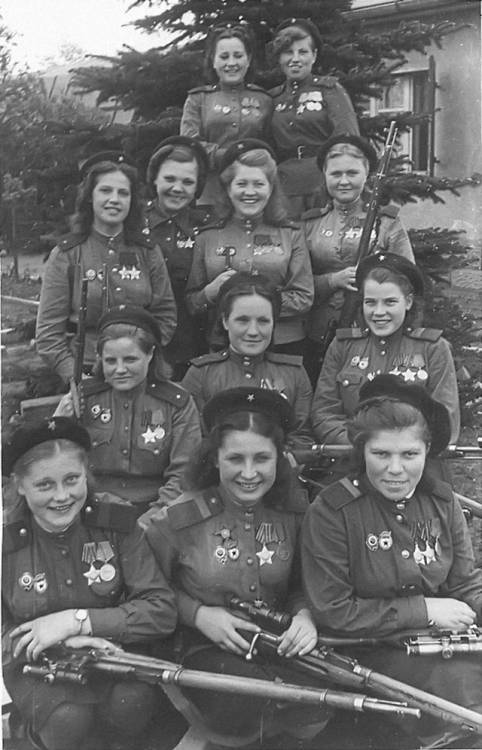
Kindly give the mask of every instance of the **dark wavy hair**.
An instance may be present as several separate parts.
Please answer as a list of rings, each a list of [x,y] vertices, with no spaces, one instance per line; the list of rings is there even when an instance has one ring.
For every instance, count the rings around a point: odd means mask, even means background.
[[[209,83],[216,83],[218,79],[215,71],[213,65],[217,44],[220,40],[234,38],[241,41],[250,60],[250,62],[245,79],[250,81],[253,74],[254,38],[248,24],[225,25],[221,24],[214,27],[208,36],[206,44],[203,68],[204,76]]]
[[[105,161],[94,164],[78,187],[74,213],[70,220],[71,230],[77,234],[87,238],[92,229],[94,218],[92,200],[93,191],[100,176],[114,172],[120,172],[125,175],[130,184],[131,196],[130,208],[123,227],[125,239],[128,243],[134,240],[142,230],[142,210],[139,195],[138,174],[135,168],[125,163],[117,163],[109,161]]]
[[[363,289],[367,280],[373,280],[380,284],[385,283],[393,283],[399,287],[405,297],[409,296],[413,297],[412,307],[407,311],[403,325],[405,327],[415,327],[421,324],[423,316],[423,299],[414,294],[414,289],[407,276],[385,267],[379,267],[371,270],[363,280],[362,288],[360,289],[361,303],[361,309],[363,313],[363,298],[364,294]]]
[[[269,58],[272,63],[277,63],[281,54],[289,49],[295,41],[300,41],[306,38],[310,39],[311,47],[318,57],[321,46],[321,39],[317,27],[305,18],[306,29],[296,23],[285,27],[278,32],[268,47]],[[316,66],[316,58],[314,64]]]
[[[283,224],[287,218],[287,214],[284,203],[284,198],[278,175],[276,162],[267,150],[259,148],[251,150],[243,153],[218,175],[223,189],[218,198],[218,212],[221,219],[225,219],[233,215],[233,207],[227,191],[236,174],[238,164],[250,167],[257,167],[264,173],[272,188],[270,196],[264,211],[264,222],[276,226]]]
[[[357,471],[364,472],[365,468],[364,448],[368,440],[380,431],[398,431],[415,426],[420,429],[420,437],[425,442],[428,452],[432,438],[428,425],[422,413],[416,408],[410,404],[386,396],[371,400],[366,406],[362,404],[356,413],[347,423],[348,437],[353,446],[352,461],[352,468]]]
[[[149,365],[148,372],[148,378],[160,381],[165,381],[169,379],[170,374],[170,369],[163,356],[159,345],[151,332],[137,326],[126,323],[113,323],[103,328],[99,334],[96,345],[99,358],[101,358],[103,349],[106,342],[122,338],[128,338],[133,340],[145,354],[149,354],[153,349],[154,353]],[[99,378],[103,379],[102,361],[98,360],[94,368],[94,375]]]
[[[291,470],[288,462],[283,453],[285,445],[285,434],[279,423],[263,413],[243,411],[228,414],[224,420],[216,425],[208,435],[204,437],[184,476],[183,487],[187,489],[201,489],[219,485],[219,472],[216,465],[219,450],[227,434],[232,431],[251,432],[273,440],[277,453],[276,479],[273,486],[264,498],[264,504],[269,505],[274,505],[287,496],[287,490],[290,485]]]

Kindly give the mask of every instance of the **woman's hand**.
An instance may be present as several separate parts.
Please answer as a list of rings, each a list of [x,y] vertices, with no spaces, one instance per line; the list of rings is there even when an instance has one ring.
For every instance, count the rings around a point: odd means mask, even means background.
[[[218,275],[215,279],[205,286],[204,291],[209,302],[214,302],[217,298],[221,287],[236,271],[232,268],[224,271]]]
[[[105,638],[83,635],[69,636],[64,642],[64,645],[70,648],[76,649],[85,648],[92,648],[101,650],[110,654],[118,653],[122,653],[123,649]]]
[[[429,621],[433,621],[436,626],[440,629],[450,630],[454,632],[464,631],[475,623],[477,615],[467,603],[451,598],[446,598],[430,597],[425,599],[427,614]]]
[[[278,647],[278,653],[282,656],[289,658],[298,655],[302,656],[310,652],[316,645],[318,638],[318,634],[310,613],[308,609],[302,609],[292,618],[292,622],[289,628],[282,634],[280,643]]]
[[[53,414],[54,417],[60,416],[61,417],[74,417],[74,409],[72,397],[70,392],[62,396]]]
[[[223,649],[241,655],[249,650],[250,645],[237,631],[241,629],[255,633],[260,632],[260,628],[254,624],[237,616],[222,607],[202,605],[198,610],[195,617],[195,626],[208,638]]]
[[[79,625],[74,616],[74,611],[71,609],[46,615],[24,623],[16,627],[10,634],[11,639],[19,638],[14,648],[13,654],[14,658],[19,657],[23,650],[28,661],[36,660],[44,650],[67,639],[71,636],[78,634]]]
[[[346,289],[354,292],[358,291],[355,285],[356,271],[356,266],[349,266],[341,270],[330,274],[330,282],[333,287],[336,288]]]

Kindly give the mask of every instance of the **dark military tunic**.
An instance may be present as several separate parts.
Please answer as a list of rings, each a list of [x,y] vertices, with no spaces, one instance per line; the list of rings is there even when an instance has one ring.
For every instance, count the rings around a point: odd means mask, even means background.
[[[305,213],[303,219],[307,247],[310,255],[313,272],[315,289],[315,297],[309,320],[308,336],[315,341],[320,341],[326,334],[332,321],[338,321],[344,300],[344,291],[340,289],[333,289],[331,282],[332,274],[356,263],[360,240],[366,216],[366,203],[360,199],[356,203],[347,207],[331,203],[320,209],[314,209]],[[379,226],[375,225],[372,235],[372,243],[371,252],[376,253],[383,251],[394,253],[415,262],[409,237],[398,216],[399,208],[393,205],[380,207],[378,214],[380,219]]]
[[[233,217],[204,230],[199,234],[191,272],[187,287],[187,305],[193,314],[210,309],[214,313],[214,303],[209,303],[203,288],[227,268],[266,275],[280,288],[282,301],[280,317],[275,326],[274,341],[275,345],[298,341],[304,338],[304,326],[306,315],[311,307],[313,298],[313,282],[309,259],[301,226],[288,221],[281,226],[268,225],[262,221],[243,220]]]
[[[302,81],[288,81],[270,91],[274,105],[271,129],[279,161],[279,174],[285,194],[293,198],[302,197],[303,201],[297,208],[303,210],[319,203],[316,199],[316,193],[321,200],[321,188],[322,176],[317,167],[315,158],[322,144],[331,136],[342,134],[359,134],[358,124],[351,100],[345,90],[334,77],[311,75]],[[294,217],[301,215],[292,213]]]
[[[336,633],[356,637],[389,636],[402,629],[424,629],[429,625],[424,597],[449,597],[465,601],[478,614],[478,622],[482,622],[482,571],[475,567],[468,529],[459,503],[448,484],[425,473],[411,498],[396,502],[387,499],[377,492],[365,476],[353,480],[345,478],[325,489],[308,509],[302,531],[302,554],[304,587],[313,616],[319,627]],[[404,651],[380,645],[376,649],[364,647],[360,660],[367,666],[479,711],[482,707],[482,664],[472,656],[457,655],[448,661],[436,656],[407,657]]]
[[[428,328],[411,329],[403,327],[387,338],[376,337],[367,329],[339,329],[327,352],[313,398],[312,417],[313,431],[320,442],[339,444],[348,444],[346,425],[348,419],[353,416],[359,399],[359,391],[364,382],[381,373],[392,373],[400,376],[407,382],[412,382],[426,387],[432,398],[444,404],[448,408],[452,429],[451,442],[456,442],[460,428],[460,419],[455,368],[449,344],[442,336],[442,331]]]
[[[310,413],[312,397],[311,385],[302,365],[301,357],[274,353],[267,351],[255,357],[241,355],[231,348],[219,352],[206,355],[193,360],[181,384],[193,395],[200,412],[211,397],[223,390],[239,386],[263,387],[276,390],[286,397],[293,409],[294,417],[294,429],[287,437],[287,446],[295,449],[310,447],[312,443],[310,424]]]
[[[192,264],[194,241],[201,227],[214,220],[214,212],[211,206],[189,206],[172,216],[162,216],[156,201],[148,201],[145,214],[148,233],[153,242],[161,248],[166,264],[177,308],[177,326],[173,338],[163,349],[163,353],[167,360],[173,364],[186,362],[191,358],[202,353],[204,336],[202,317],[193,318],[188,312],[185,301],[185,290]]]
[[[191,457],[197,449],[201,438],[198,412],[192,398],[186,390],[171,382],[145,382],[129,392],[116,391],[103,381],[85,381],[83,388],[84,402],[83,423],[91,436],[92,446],[89,456],[90,468],[95,477],[97,488],[112,491],[133,503],[170,502],[181,494],[181,477]]]
[[[81,240],[78,235],[69,235],[50,253],[43,280],[37,322],[36,338],[38,351],[65,382],[73,376],[74,356],[67,335],[69,325],[74,327],[78,324],[82,278],[89,279],[88,290],[84,363],[92,365],[96,358],[96,330],[98,322],[105,308],[120,304],[136,305],[146,308],[158,321],[163,345],[172,338],[176,325],[176,306],[165,262],[160,249],[141,233],[135,246],[126,244],[122,234],[109,238],[93,230],[85,240]],[[103,293],[103,264],[107,266],[107,294]],[[78,342],[74,339],[74,350]]]
[[[57,706],[63,702],[96,703],[104,694],[92,686],[82,686],[60,681],[54,685],[47,685],[40,679],[24,676],[20,672],[23,654],[14,663],[8,633],[20,623],[51,613],[73,608],[88,608],[93,636],[112,638],[117,642],[128,644],[165,637],[174,630],[176,619],[174,596],[158,566],[142,531],[136,524],[136,510],[123,501],[107,493],[99,493],[88,500],[76,521],[63,533],[48,533],[37,524],[26,504],[22,502],[8,514],[4,522],[2,558],[2,648],[5,683],[14,702],[23,715],[34,721],[34,728],[39,728]]]

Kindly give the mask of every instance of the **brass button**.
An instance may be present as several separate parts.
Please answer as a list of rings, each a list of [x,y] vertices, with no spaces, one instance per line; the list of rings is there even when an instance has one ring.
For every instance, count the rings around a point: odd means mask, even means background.
[[[410,552],[407,550],[405,549],[401,551],[401,555],[404,559],[408,559],[410,556]]]
[[[399,522],[403,522],[404,518],[402,514],[397,514],[396,516],[396,520]]]
[[[252,592],[256,591],[256,586],[255,584],[252,584],[249,586],[249,590]]]

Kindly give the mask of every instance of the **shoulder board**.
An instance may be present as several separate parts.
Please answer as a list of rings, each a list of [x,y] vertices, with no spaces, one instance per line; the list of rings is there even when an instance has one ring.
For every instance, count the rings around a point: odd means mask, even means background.
[[[224,506],[221,499],[216,491],[210,488],[200,491],[185,492],[177,499],[172,503],[168,505],[166,511],[172,528],[179,529],[190,527],[222,512]]]
[[[82,381],[82,393],[85,397],[109,390],[110,390],[111,386],[103,380],[95,378],[89,378]]]
[[[322,502],[326,503],[335,509],[340,509],[362,496],[362,492],[356,483],[358,480],[352,480],[345,476],[344,478],[332,484],[320,493],[319,497],[321,498]]]
[[[388,204],[379,208],[379,214],[382,216],[386,216],[393,219],[397,217],[400,211],[400,207],[393,204]]]
[[[293,366],[297,367],[301,367],[303,363],[303,356],[284,354],[267,351],[265,355],[266,359],[271,362],[279,364],[284,364]]]
[[[150,249],[155,247],[155,244],[148,234],[145,234],[141,232],[138,232],[130,239],[128,244],[129,246],[134,245],[139,245]]]
[[[269,96],[275,97],[282,93],[285,89],[286,87],[286,83],[283,83],[273,88],[267,92],[271,95]]]
[[[82,511],[83,522],[86,526],[95,527],[108,528],[121,533],[128,533],[134,529],[137,519],[142,509],[110,493],[105,493],[97,493],[91,502],[88,501]]]
[[[368,337],[368,330],[354,327],[347,328],[336,329],[336,340],[360,339]]]
[[[171,404],[180,408],[184,407],[188,401],[190,396],[189,392],[178,384],[170,381],[159,381],[147,384],[146,393],[159,399],[166,401]]]
[[[262,87],[256,84],[252,83],[247,83],[245,86],[246,89],[251,90],[258,91],[265,94],[269,93]]]
[[[422,479],[422,487],[443,500],[450,502],[454,499],[454,494],[452,486],[448,483],[438,478],[434,472],[430,468],[424,472]]]
[[[320,85],[331,88],[335,87],[338,83],[338,81],[335,77],[331,76],[317,76],[319,75],[313,77],[313,82]]]
[[[410,329],[405,329],[405,335],[411,338],[420,340],[424,340],[434,342],[440,339],[444,331],[440,329],[421,327],[420,328]]]
[[[301,220],[305,221],[306,220],[319,218],[329,213],[332,208],[331,204],[328,204],[320,208],[314,208],[304,212],[301,216]]]
[[[191,360],[190,359],[190,364],[196,367],[202,367],[209,364],[225,361],[229,358],[229,351],[226,349],[221,351],[208,353],[209,354],[202,355]]]
[[[211,229],[217,229],[222,228],[227,224],[228,219],[227,217],[223,219],[215,219],[211,222],[198,227],[199,234]]]
[[[61,251],[67,251],[79,245],[84,241],[85,237],[77,233],[72,233],[65,236],[59,240],[58,245]]]
[[[215,218],[215,209],[214,205],[208,204],[199,204],[190,208],[190,217],[193,223],[205,223]]]
[[[194,94],[197,93],[210,93],[215,91],[219,89],[217,84],[205,84],[207,85],[202,85],[188,90],[188,95]]]
[[[12,509],[12,513],[6,511],[7,517],[4,523],[3,529],[2,552],[4,555],[13,553],[27,546],[31,543],[31,528],[29,514],[22,503],[22,509]],[[8,519],[8,515],[11,515],[11,520]]]
[[[300,229],[301,227],[300,221],[297,221],[289,219],[286,219],[277,225],[279,228],[283,228]]]

